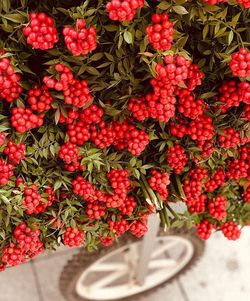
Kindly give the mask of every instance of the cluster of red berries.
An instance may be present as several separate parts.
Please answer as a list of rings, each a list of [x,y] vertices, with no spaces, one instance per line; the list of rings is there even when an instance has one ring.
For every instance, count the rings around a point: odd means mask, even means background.
[[[122,206],[122,205],[125,201],[127,197],[128,191],[129,191],[131,187],[130,186],[129,171],[125,170],[112,169],[108,174],[107,172],[107,178],[108,178],[114,193],[109,195],[107,193],[105,200],[107,208],[108,207],[114,208]]]
[[[225,172],[223,168],[219,168],[209,180],[205,183],[205,187],[207,192],[212,192],[219,187],[224,186],[226,177],[225,174]]]
[[[148,181],[151,188],[155,191],[159,193],[160,197],[165,201],[168,195],[168,191],[167,186],[170,184],[169,175],[168,173],[162,173],[156,170],[152,170],[151,174],[152,174]]]
[[[79,118],[79,112],[77,110],[73,109],[69,110],[63,113],[64,112],[60,112],[60,114],[58,122],[61,123],[71,124],[76,120]]]
[[[118,21],[116,20],[123,21],[128,21],[133,19],[136,13],[136,10],[143,7],[144,5],[144,0],[112,0],[107,3],[106,8],[109,13],[109,17],[111,20]]]
[[[212,231],[214,228],[213,224],[212,224],[208,221],[205,219],[203,219],[200,223],[196,225],[196,227],[197,233],[201,239],[206,240],[211,236]]]
[[[198,147],[201,151],[200,155],[201,159],[201,160],[209,158],[215,150],[215,148],[213,140],[201,140],[203,141],[198,141],[197,145]]]
[[[57,91],[64,91],[68,89],[69,85],[73,82],[74,78],[73,74],[68,67],[62,64],[57,64],[55,67],[55,71],[58,73],[54,76],[47,76],[49,75],[44,76],[43,81],[45,85],[46,85],[48,89],[54,89]]]
[[[130,228],[130,232],[135,236],[138,238],[142,237],[148,230],[146,219],[142,218],[140,220],[136,220],[131,223]]]
[[[85,80],[81,80],[74,79],[68,86],[68,88],[63,91],[65,103],[80,108],[87,104],[88,102],[92,100],[92,96],[89,89],[88,84]]]
[[[44,120],[44,115],[37,115],[32,112],[32,110],[28,108],[17,107],[12,109],[11,123],[12,125],[18,132],[23,133],[29,130],[34,128],[39,127],[43,124]]]
[[[236,0],[237,2],[243,6],[243,7],[248,9],[249,7],[250,9],[250,1],[248,0]]]
[[[106,123],[103,121],[102,121],[97,125],[92,125],[90,128],[91,135],[90,136],[90,140],[94,142],[98,148],[102,149],[111,145],[114,141],[115,137],[115,133],[112,127],[110,126],[106,127]]]
[[[229,240],[236,240],[240,237],[241,233],[241,231],[238,226],[238,225],[234,223],[231,221],[227,222],[226,222],[221,226],[221,230],[225,237]]]
[[[149,137],[147,133],[143,130],[141,130],[137,129],[134,125],[129,123],[129,122],[125,120],[122,122],[113,122],[112,125],[113,129],[115,133],[114,143],[113,143],[116,148],[120,150],[127,148],[129,152],[133,154],[134,155],[140,155],[144,150],[148,144],[149,142]]]
[[[227,166],[228,170],[226,173],[226,174],[229,179],[233,179],[238,180],[242,178],[247,178],[249,170],[250,170],[250,165],[247,161],[240,159],[233,159],[235,160],[230,160],[227,162]]]
[[[164,58],[165,66],[161,64],[157,64],[155,69],[157,73],[156,81],[157,80],[162,82],[162,83],[174,85],[178,85],[185,82],[184,81],[188,78],[188,71],[191,65],[191,61],[180,55],[166,55]]]
[[[195,99],[195,98],[189,90],[185,89],[181,89],[179,94],[178,95],[178,111],[186,117],[191,118],[189,119],[194,119],[203,114],[205,110],[206,106],[206,105],[203,100],[199,98],[197,99]]]
[[[173,23],[170,21],[167,13],[164,13],[160,14],[153,14],[151,18],[151,19],[153,23],[147,26],[146,31],[148,38],[149,42],[152,44],[154,49],[159,50],[166,50],[170,49],[173,41],[173,36],[174,32]]]
[[[63,30],[63,34],[65,38],[65,42],[68,49],[74,56],[82,55],[86,55],[97,47],[96,40],[97,40],[96,35],[96,31],[94,27],[92,27],[86,28],[86,21],[82,19],[78,19],[76,23],[76,29],[71,27],[72,26],[66,26]]]
[[[204,212],[205,212],[206,208],[207,196],[208,195],[202,194],[195,198],[192,198],[184,200],[186,204],[188,207],[189,212],[198,214]]]
[[[188,173],[188,175],[191,180],[195,180],[201,182],[205,179],[207,179],[208,175],[208,170],[205,168],[201,168],[198,164],[195,168],[191,169]]]
[[[57,43],[59,39],[58,35],[53,18],[49,16],[42,12],[43,13],[35,13],[33,12],[29,14],[29,17],[30,21],[29,25],[24,27],[23,30],[23,34],[28,37],[27,38],[27,43],[31,45],[34,49],[38,49],[45,50],[53,48],[54,44],[56,44]]]
[[[105,215],[106,211],[106,205],[105,207],[104,203],[97,201],[90,203],[87,204],[86,212],[88,216],[89,219],[99,219],[103,216]]]
[[[19,224],[14,230],[14,237],[16,241],[16,244],[12,243],[8,247],[4,248],[1,260],[3,263],[3,270],[7,266],[15,266],[26,261],[26,258],[31,258],[43,252],[44,248],[43,244],[39,238],[40,234],[40,230],[32,230],[24,223]]]
[[[34,85],[28,92],[28,102],[32,110],[39,112],[43,112],[49,110],[53,101],[53,99],[51,95],[48,90],[48,89],[45,85],[41,86]]]
[[[91,202],[92,202],[98,199],[96,196],[96,192],[95,189],[91,183],[80,176],[79,176],[74,180],[72,182],[73,192],[78,195],[79,195],[84,198],[84,200]]]
[[[245,77],[250,76],[250,53],[248,49],[244,48],[240,48],[240,50],[239,51],[232,54],[231,56],[231,60],[229,64],[233,75],[236,76],[241,77]]]
[[[9,161],[10,161],[15,164],[19,164],[22,159],[25,159],[26,144],[15,144],[13,141],[9,140],[7,145],[4,149],[4,155],[5,153],[8,157]]]
[[[246,104],[245,107],[243,115],[244,119],[245,117],[249,122],[250,120],[250,105]]]
[[[69,139],[71,143],[79,145],[83,145],[84,143],[90,139],[90,135],[89,126],[87,126],[84,122],[80,121],[78,121],[74,124],[69,124],[68,127],[67,135],[69,136]]]
[[[79,157],[78,152],[79,154],[79,149],[76,145],[71,143],[72,142],[68,142],[66,143],[60,147],[59,154],[58,152],[58,157],[64,161],[64,162],[68,164],[73,162],[74,161],[78,161]]]
[[[42,198],[38,191],[38,189],[36,185],[34,183],[32,186],[24,188],[24,196],[22,205],[26,208],[25,212],[27,213],[25,214],[39,214],[40,212],[44,212],[46,208],[45,204],[42,202]]]
[[[192,200],[197,198],[201,195],[202,191],[202,187],[201,182],[200,182],[196,180],[184,180],[183,183],[183,188],[186,198],[184,201],[188,203],[190,200],[192,203]],[[191,203],[192,204],[187,204],[189,205],[193,204]]]
[[[178,174],[182,171],[186,164],[188,160],[188,158],[185,152],[184,148],[177,144],[176,144],[170,148],[167,155],[167,162],[173,169],[176,174]]]
[[[120,216],[120,220],[112,221],[113,220],[108,221],[109,228],[118,236],[122,235],[129,230],[129,225],[128,221],[121,217]]]
[[[104,111],[102,108],[95,104],[92,104],[87,108],[81,111],[79,115],[80,120],[85,123],[88,124],[96,124],[100,123],[102,119],[101,119],[104,113]]]
[[[130,216],[132,215],[134,210],[136,207],[136,202],[134,197],[132,196],[127,196],[126,198],[118,208],[121,213],[125,215]]]
[[[178,119],[178,123],[173,121],[171,121],[169,125],[170,133],[173,136],[178,138],[182,138],[188,133],[188,129],[187,125],[184,120],[182,120]]]
[[[222,132],[218,137],[217,139],[218,143],[221,148],[233,148],[237,146],[241,141],[240,137],[240,133],[236,131],[232,128],[227,128],[222,131]]]
[[[10,163],[5,162],[3,159],[0,159],[0,186],[2,186],[6,185],[9,181],[9,179],[13,176],[14,172],[14,165]]]
[[[213,119],[209,116],[205,114],[199,116],[194,120],[193,120],[189,123],[189,127],[188,132],[191,138],[191,139],[199,141],[205,141],[210,140],[214,137],[215,133],[214,130]]]
[[[224,113],[230,108],[239,106],[239,105],[242,100],[242,95],[240,87],[239,89],[239,85],[236,81],[232,80],[230,81],[224,81],[220,87],[219,90],[219,96],[214,100],[218,101],[223,104],[218,105],[218,108],[221,109],[221,112]]]
[[[43,244],[40,240],[39,238],[40,234],[40,230],[32,230],[24,223],[22,223],[16,227],[14,231],[14,238],[15,238],[19,248],[21,249],[31,258],[41,253],[44,249]]]
[[[19,84],[20,79],[20,75],[16,74],[13,66],[11,66],[11,63],[9,58],[1,58],[0,61],[0,98],[2,98],[9,102],[11,102],[19,97],[19,96],[23,89],[22,88]],[[4,51],[1,51],[1,54],[4,54]]]
[[[213,200],[209,200],[208,205],[208,210],[212,217],[213,218],[217,220],[222,220],[226,217],[226,213],[227,201],[224,196],[215,196],[217,197]]]
[[[63,241],[64,245],[66,245],[70,247],[74,247],[82,245],[84,241],[85,236],[84,232],[80,230],[76,227],[72,228],[73,227],[67,227],[65,232],[63,236]]]

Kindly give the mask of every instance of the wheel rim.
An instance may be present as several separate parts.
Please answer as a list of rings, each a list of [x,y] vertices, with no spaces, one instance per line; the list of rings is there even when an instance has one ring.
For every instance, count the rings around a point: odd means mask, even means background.
[[[143,285],[138,285],[135,280],[135,273],[140,252],[141,241],[135,242],[117,249],[100,258],[86,269],[79,277],[76,283],[76,293],[81,297],[86,299],[103,300],[115,300],[135,295],[144,291],[148,290],[165,282],[173,277],[178,273],[189,263],[193,256],[194,248],[192,242],[187,239],[177,236],[167,236],[163,237],[157,237],[153,253],[148,264],[148,271]]]

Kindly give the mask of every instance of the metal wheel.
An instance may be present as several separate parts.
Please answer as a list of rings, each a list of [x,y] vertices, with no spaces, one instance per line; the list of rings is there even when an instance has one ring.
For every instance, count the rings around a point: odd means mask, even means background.
[[[156,239],[153,252],[148,263],[148,269],[143,283],[136,282],[136,275],[141,249],[142,241],[128,242],[111,250],[107,249],[93,260],[94,258],[88,262],[88,258],[81,254],[70,262],[69,262],[62,275],[60,285],[63,292],[67,300],[72,301],[79,300],[96,300],[100,301],[109,300],[132,300],[131,297],[135,295],[139,296],[143,294],[147,291],[153,292],[155,287],[159,287],[182,272],[185,269],[200,255],[203,248],[203,243],[194,236],[184,235],[169,235],[165,236],[158,236]],[[84,260],[85,266],[79,264]]]

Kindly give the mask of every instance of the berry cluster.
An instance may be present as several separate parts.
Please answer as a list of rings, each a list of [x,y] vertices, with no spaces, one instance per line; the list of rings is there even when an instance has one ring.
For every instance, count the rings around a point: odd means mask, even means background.
[[[233,75],[236,76],[241,77],[245,77],[250,76],[250,52],[245,48],[240,48],[240,50],[239,51],[232,54],[231,56],[230,67]]]
[[[76,23],[76,25],[77,29],[75,29],[70,26],[66,26],[63,30],[63,34],[65,38],[65,42],[68,49],[74,56],[82,55],[86,55],[97,47],[96,40],[96,31],[94,27],[92,27],[86,28],[86,21],[82,19],[78,19]]]
[[[213,224],[212,224],[208,221],[204,219],[203,219],[200,224],[197,224],[196,227],[197,233],[201,239],[206,240],[211,236],[212,231],[214,228]]]
[[[53,99],[51,95],[48,90],[48,89],[45,85],[41,86],[34,85],[28,92],[28,102],[32,110],[39,112],[43,112],[49,110],[53,101]]]
[[[111,20],[118,21],[116,20],[123,21],[128,21],[133,19],[136,13],[136,10],[143,7],[144,5],[144,0],[112,0],[107,3],[106,8],[109,13],[109,17]]]
[[[4,155],[5,153],[8,157],[9,161],[10,161],[15,164],[19,164],[22,159],[26,159],[25,158],[26,145],[24,144],[16,144],[10,140],[9,140],[7,145],[4,149]]]
[[[235,0],[240,4],[245,8],[248,9],[250,8],[250,1],[248,0]]]
[[[76,110],[72,109],[65,112],[60,112],[59,121],[57,122],[62,123],[71,124],[76,120],[79,118],[79,112]]]
[[[91,202],[92,202],[98,199],[96,195],[96,192],[92,184],[80,176],[79,176],[74,180],[72,182],[73,192],[78,195],[79,195],[84,198],[84,200]]]
[[[99,219],[103,216],[105,215],[106,211],[105,212],[106,207],[103,203],[96,201],[95,202],[89,203],[87,205],[86,212],[88,216],[89,219]]]
[[[90,128],[91,135],[90,138],[91,142],[92,140],[96,145],[97,147],[101,149],[109,146],[114,142],[115,134],[114,130],[113,129],[111,126],[107,127],[104,121],[102,121],[97,125],[99,126],[93,125]]]
[[[217,197],[213,200],[210,200],[208,203],[208,210],[212,217],[213,218],[217,220],[222,220],[226,217],[226,213],[227,201],[224,196],[215,196]]]
[[[16,244],[10,243],[9,247],[4,248],[1,260],[3,264],[3,270],[7,266],[13,266],[17,265],[26,261],[26,258],[31,258],[38,255],[44,251],[44,247],[42,243],[39,238],[40,234],[40,230],[32,230],[24,223],[20,223],[14,230],[13,235],[16,241]]]
[[[200,99],[195,99],[194,95],[191,94],[189,90],[183,89],[178,94],[178,111],[184,115],[184,116],[189,118],[191,119],[195,119],[199,116],[203,114],[206,107],[206,106],[203,100],[199,98]]]
[[[71,143],[72,142],[68,142],[66,143],[60,147],[59,154],[58,152],[58,157],[64,161],[64,162],[68,164],[73,162],[74,161],[78,161],[79,157],[78,152],[79,154],[79,149],[76,145]]]
[[[134,197],[132,196],[127,196],[126,198],[118,208],[121,213],[128,216],[131,216],[133,212],[136,207],[136,202]]]
[[[167,162],[173,169],[176,174],[178,174],[182,171],[186,164],[188,160],[188,158],[185,152],[184,148],[177,144],[176,144],[170,148],[167,155]]]
[[[224,186],[226,178],[225,175],[225,171],[221,168],[219,168],[209,180],[205,183],[206,191],[211,192],[212,192],[219,187]]]
[[[14,172],[14,165],[10,163],[5,162],[3,159],[0,159],[0,186],[2,186],[6,185],[11,177],[13,176]]]
[[[32,186],[24,188],[24,196],[22,205],[26,208],[25,212],[27,213],[25,214],[39,214],[40,212],[44,212],[46,208],[46,205],[42,202],[42,198],[38,191],[38,189],[36,185],[34,183]]]
[[[141,220],[137,220],[133,221],[131,225],[130,226],[130,232],[135,236],[138,238],[142,237],[148,230],[147,224],[145,219],[139,219]]]
[[[211,140],[214,136],[215,135],[213,121],[211,117],[207,115],[203,114],[204,115],[199,116],[194,120],[193,120],[189,123],[189,127],[188,132],[192,140],[203,141]]]
[[[88,87],[88,83],[84,80],[81,80],[73,79],[71,83],[67,86],[69,87],[63,91],[65,103],[80,108],[87,104],[88,102],[92,100],[92,95],[91,97],[90,91]]]
[[[149,142],[149,137],[145,131],[143,130],[138,130],[134,125],[129,123],[126,120],[122,122],[113,122],[112,125],[113,129],[115,133],[114,143],[113,143],[116,148],[120,150],[127,148],[129,152],[130,152],[134,155],[140,155],[144,150],[148,144]]]
[[[169,174],[167,173],[162,173],[156,170],[152,170],[151,174],[152,174],[148,182],[149,182],[150,187],[155,191],[159,193],[160,197],[165,201],[168,195],[167,185],[171,184],[170,183],[169,178]]]
[[[27,43],[31,45],[34,49],[38,49],[45,50],[53,48],[55,43],[57,43],[59,39],[58,35],[53,18],[49,16],[44,13],[35,13],[33,12],[29,14],[30,21],[29,25],[24,27],[23,29],[23,33],[27,38]]]
[[[218,143],[221,148],[232,148],[237,146],[241,141],[240,137],[240,133],[236,131],[232,128],[226,128],[228,129],[224,129],[220,135],[219,135],[217,139]]]
[[[202,191],[202,187],[201,182],[200,182],[196,180],[184,180],[183,183],[183,188],[186,198],[185,203],[186,201],[188,205],[191,205],[193,203],[188,204],[188,202],[192,201],[201,195]]]
[[[12,125],[18,132],[23,133],[29,130],[34,128],[39,127],[43,124],[44,120],[44,115],[35,115],[32,111],[32,110],[28,108],[17,107],[12,109],[11,123]]]
[[[250,164],[246,161],[242,159],[235,159],[233,160],[229,160],[227,163],[228,170],[226,173],[226,174],[229,179],[233,179],[238,180],[242,178],[246,178],[250,169]]]
[[[63,236],[63,241],[64,245],[66,245],[70,247],[74,247],[79,246],[83,244],[85,235],[83,231],[79,230],[77,227],[73,228],[72,227],[68,227],[67,226],[66,231]]]
[[[238,226],[238,225],[230,221],[231,222],[226,222],[221,226],[221,230],[224,236],[229,240],[236,240],[240,237],[241,233],[241,231]]]
[[[90,135],[89,126],[87,126],[84,122],[80,121],[78,121],[74,124],[69,124],[68,127],[67,135],[69,136],[69,139],[71,143],[79,145],[83,145],[84,143],[90,139]]]
[[[245,191],[243,193],[243,200],[248,203],[250,203],[250,184]]]
[[[74,78],[73,74],[68,67],[62,64],[57,64],[55,67],[55,72],[58,73],[54,76],[47,76],[49,75],[44,76],[43,81],[45,85],[46,85],[48,89],[54,89],[57,91],[64,91],[68,89],[69,85],[73,82]]]
[[[188,207],[189,212],[198,214],[204,212],[205,212],[207,199],[207,195],[203,194],[200,195],[195,198],[192,198],[184,200],[186,204]]]
[[[164,14],[153,14],[151,18],[153,23],[147,26],[146,31],[148,38],[149,42],[152,44],[154,49],[159,50],[166,50],[170,49],[173,41],[173,36],[174,32],[173,23],[170,21],[167,13],[162,13]]]
[[[15,238],[19,248],[23,250],[27,256],[28,254],[29,258],[31,258],[43,252],[44,248],[43,249],[43,244],[40,240],[39,238],[40,234],[40,230],[32,230],[24,223],[22,223],[16,227],[14,231],[14,238]]]
[[[11,63],[9,58],[1,58],[0,61],[0,98],[2,98],[9,102],[11,102],[19,97],[20,94],[23,90],[21,86],[19,84],[20,79],[20,75],[16,74],[13,66],[11,66]],[[0,54],[4,54],[3,50]]]
[[[108,221],[108,223],[110,230],[114,232],[117,236],[123,235],[125,232],[129,230],[129,225],[128,221],[121,217],[120,216],[120,220],[112,221],[113,220]]]

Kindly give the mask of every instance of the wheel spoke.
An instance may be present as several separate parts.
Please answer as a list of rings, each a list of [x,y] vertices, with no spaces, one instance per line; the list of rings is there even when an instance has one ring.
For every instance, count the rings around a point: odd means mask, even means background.
[[[99,289],[104,287],[114,282],[123,276],[128,272],[126,271],[118,271],[116,272],[110,273],[110,274],[97,281],[93,284],[91,286],[92,289]]]
[[[153,253],[151,258],[155,258],[159,257],[163,253],[169,250],[181,242],[175,241],[177,240],[173,240],[171,241],[166,243],[161,246],[158,247]]]
[[[165,268],[169,268],[174,267],[178,264],[177,263],[175,260],[171,259],[161,259],[157,260],[152,260],[149,264],[149,268],[152,269],[158,268],[160,269]]]
[[[106,262],[108,263],[101,263],[97,265],[93,265],[91,268],[91,272],[104,272],[119,271],[123,271],[128,270],[128,266],[124,263],[112,263]]]

